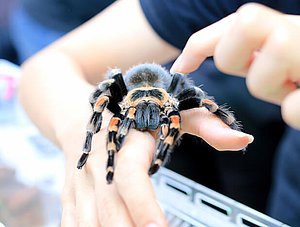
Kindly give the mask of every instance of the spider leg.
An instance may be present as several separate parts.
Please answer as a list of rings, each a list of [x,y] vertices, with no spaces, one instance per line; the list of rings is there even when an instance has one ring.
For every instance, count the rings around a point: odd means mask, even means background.
[[[179,101],[179,107],[178,107],[180,111],[199,107],[204,107],[219,118],[225,123],[232,129],[239,131],[240,131],[241,125],[237,121],[234,116],[232,112],[231,112],[224,106],[219,106],[209,97],[199,88],[195,86],[188,88],[179,93],[176,97]],[[245,152],[247,148],[243,148],[242,151]]]
[[[178,137],[180,128],[181,128],[181,118],[179,113],[174,107],[174,111],[170,112],[168,115],[169,120],[168,127],[167,135],[162,139],[164,140],[160,140],[158,145],[157,148],[157,154],[154,159],[148,172],[150,176],[151,175],[157,172],[161,165],[163,165],[166,158],[170,150],[169,148],[171,148],[176,141]],[[162,123],[161,130],[165,130],[163,125]],[[166,133],[166,131],[162,131],[162,135]]]
[[[115,154],[119,149],[118,143],[117,140],[117,134],[122,120],[122,116],[119,114],[115,114],[111,119],[108,127],[108,131],[107,148],[108,156],[106,172],[107,171],[106,179],[108,184],[110,184],[111,183],[113,179],[114,169],[114,158]]]
[[[231,128],[235,130],[240,130],[240,126],[236,120],[234,116],[226,107],[222,106],[218,106],[216,103],[209,99],[203,99],[202,102],[202,106],[206,107],[209,111],[213,113],[227,124]]]
[[[223,106],[219,106],[209,97],[208,97],[204,91],[198,87],[194,86],[193,82],[187,78],[185,74],[175,73],[168,89],[168,92],[174,95],[178,99],[179,103],[179,109],[180,111],[193,108],[200,107],[206,107],[209,111],[213,113],[222,120],[233,129],[240,131],[240,125],[236,120],[234,116],[227,108]],[[178,90],[181,91],[178,95]]]
[[[176,73],[172,75],[172,80],[167,90],[168,93],[171,94],[176,94],[176,93],[181,85],[184,79],[184,74]]]
[[[209,97],[199,88],[195,86],[185,89],[176,96],[176,97],[179,101],[179,109],[180,111],[199,107],[204,107],[212,113],[222,120],[230,127],[235,130],[240,130],[240,126],[238,122],[236,120],[234,116],[227,108],[223,106],[219,106]]]
[[[237,121],[233,114],[224,106],[219,106],[215,103],[208,99],[203,99],[202,102],[203,106],[205,106],[209,111],[213,113],[224,122],[232,129],[239,131],[241,131],[241,124],[238,122]],[[246,147],[241,150],[245,155],[247,148],[248,147]]]
[[[89,100],[90,103],[91,105],[93,109],[96,102],[97,102],[101,94],[107,91],[112,84],[115,83],[115,79],[109,79],[105,80],[98,84],[98,85],[92,94],[90,95]]]
[[[93,108],[95,103],[100,95],[110,89],[111,97],[114,99],[118,102],[121,101],[123,96],[127,94],[127,90],[122,74],[120,69],[113,69],[108,73],[107,77],[110,79],[105,80],[100,83],[99,83],[94,92],[90,95],[89,100],[92,107]]]
[[[166,114],[162,111],[161,110],[160,117],[160,121],[159,136],[158,140],[159,144],[162,144],[164,140],[168,134],[169,130],[169,119]],[[158,153],[158,149],[156,149],[156,152],[154,157],[156,157],[157,153]]]
[[[83,153],[78,162],[77,167],[79,169],[83,167],[87,160],[91,147],[92,139],[93,135],[100,131],[102,122],[102,113],[106,107],[112,112],[116,114],[116,113],[120,112],[120,108],[117,103],[122,100],[123,96],[127,94],[127,89],[123,79],[122,72],[118,69],[114,69],[109,72],[108,77],[109,79],[103,81],[103,82],[99,83],[94,92],[89,96],[89,101],[93,109],[93,113],[87,127],[86,138],[83,147]],[[107,91],[109,90],[111,96],[105,95],[101,95]]]
[[[162,141],[166,138],[167,134],[168,136],[169,128],[169,119],[166,115],[162,114],[160,124],[159,138],[161,142]]]
[[[107,96],[100,96],[93,106],[94,111],[88,124],[87,127],[86,137],[83,148],[83,153],[81,157],[78,162],[77,167],[79,169],[83,167],[83,166],[86,162],[90,151],[91,151],[91,147],[92,139],[93,135],[99,132],[101,128],[102,120],[102,113],[108,104],[109,102],[109,97]]]
[[[119,147],[120,149],[124,141],[125,137],[128,133],[131,128],[135,126],[135,118],[136,108],[134,107],[129,107],[127,111],[126,112],[125,117],[120,127],[118,132],[118,136],[117,140],[120,147]]]
[[[173,96],[175,96],[179,94],[182,91],[188,88],[194,87],[194,83],[188,76],[188,74],[174,73],[176,74],[172,74],[172,80],[167,90],[167,92]]]

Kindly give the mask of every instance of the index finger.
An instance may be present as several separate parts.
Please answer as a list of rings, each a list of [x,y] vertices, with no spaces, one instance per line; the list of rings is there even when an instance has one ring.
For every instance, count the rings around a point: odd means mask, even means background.
[[[131,130],[124,142],[124,144],[117,157],[117,161],[115,173],[115,184],[128,209],[131,216],[137,226],[146,226],[152,224],[155,226],[167,226],[167,224],[163,213],[156,199],[154,191],[148,174],[148,170],[155,150],[155,140],[149,133],[145,133],[135,130]]]
[[[190,37],[185,46],[181,54],[174,63],[170,70],[170,72],[174,74],[175,72],[182,73],[189,73],[196,70],[204,60],[208,57],[213,56],[216,46],[221,37],[227,32],[236,16],[234,13],[217,22],[195,33]]]

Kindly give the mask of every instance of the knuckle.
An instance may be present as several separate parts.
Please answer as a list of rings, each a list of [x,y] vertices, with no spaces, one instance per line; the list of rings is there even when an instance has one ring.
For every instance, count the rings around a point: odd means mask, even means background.
[[[281,58],[282,57],[289,56],[290,52],[290,45],[294,44],[293,43],[292,36],[287,28],[283,26],[281,26],[274,30],[274,31],[270,38],[270,40],[272,47],[272,54],[276,56]]]
[[[215,64],[218,69],[219,70],[224,73],[231,74],[235,73],[234,72],[231,68],[230,64],[228,64],[226,60],[220,52],[221,51],[216,51],[214,58],[214,60]]]
[[[260,9],[261,11],[262,5],[257,3],[251,2],[249,3],[243,4],[237,11],[238,14],[243,14],[247,16],[247,13],[253,12],[251,13],[257,13]]]
[[[290,113],[288,105],[286,101],[285,100],[282,104],[282,106],[281,111],[283,120],[290,125],[291,125],[292,120],[290,119],[292,118]]]
[[[291,93],[286,97],[285,98],[282,103],[282,108],[281,108],[283,120],[288,124],[293,127],[299,130],[300,128],[300,121],[299,117],[300,109],[300,105],[297,105],[298,101],[300,97],[300,91],[295,91]]]
[[[246,85],[250,93],[255,96],[256,95],[257,91],[256,81],[251,78],[253,77],[247,77],[246,81]]]
[[[240,62],[236,62],[238,61],[236,56],[234,53],[230,52],[226,52],[220,46],[216,48],[214,59],[215,65],[217,68],[217,69],[226,74],[235,75],[240,75],[240,76],[244,75],[246,70],[245,71],[244,63],[241,59]]]
[[[249,91],[254,97],[261,98],[265,96],[266,94],[266,90],[261,82],[257,81],[255,77],[251,76],[248,76],[246,79],[246,85]]]
[[[236,27],[239,31],[245,37],[251,37],[256,35],[256,32],[254,32],[257,28],[262,22],[261,13],[262,9],[261,5],[260,5],[256,3],[247,3],[239,8],[237,12]]]

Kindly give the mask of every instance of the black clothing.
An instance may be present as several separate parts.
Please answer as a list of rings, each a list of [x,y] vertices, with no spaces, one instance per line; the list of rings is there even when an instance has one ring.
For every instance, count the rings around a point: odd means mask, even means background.
[[[24,8],[30,16],[45,26],[59,31],[63,31],[67,32],[75,28],[100,12],[115,1],[113,0],[90,0],[86,1],[80,0],[20,0],[21,7],[25,7]]]

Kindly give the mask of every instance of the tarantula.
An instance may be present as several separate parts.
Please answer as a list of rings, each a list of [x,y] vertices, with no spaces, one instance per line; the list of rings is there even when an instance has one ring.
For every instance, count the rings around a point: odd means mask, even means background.
[[[194,85],[192,81],[188,79],[187,75],[176,73],[172,75],[165,69],[161,66],[157,64],[141,64],[132,68],[125,74],[125,82],[120,69],[113,69],[107,74],[108,79],[100,83],[91,95],[89,100],[93,109],[93,113],[87,127],[86,137],[83,148],[83,153],[77,165],[77,168],[82,168],[86,162],[91,148],[92,136],[100,130],[102,121],[102,113],[106,107],[114,114],[110,121],[108,128],[107,151],[108,152],[107,171],[106,179],[108,183],[112,183],[114,171],[114,155],[121,149],[124,139],[131,128],[142,130],[155,130],[159,128],[159,140],[156,152],[149,170],[149,175],[156,173],[160,166],[164,164],[167,155],[172,149],[178,138],[179,132],[181,128],[181,122],[180,111],[200,107],[204,107],[221,119],[233,129],[239,130],[239,126],[232,113],[225,108],[216,104],[211,97],[208,97],[204,91]]]

